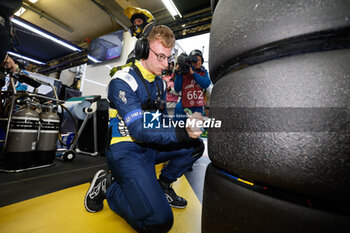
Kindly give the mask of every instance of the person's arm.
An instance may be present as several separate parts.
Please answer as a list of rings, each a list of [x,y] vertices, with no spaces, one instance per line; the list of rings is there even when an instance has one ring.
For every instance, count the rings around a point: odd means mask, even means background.
[[[22,0],[0,0],[0,10],[1,26],[0,47],[0,66],[4,66],[4,64],[6,61],[6,57],[8,57],[7,52],[10,51],[11,47],[10,38],[11,37],[9,32],[10,30],[10,24],[6,23],[6,21],[10,21],[10,17],[17,11],[19,10],[22,4]],[[15,68],[9,67],[6,68],[10,68],[12,72],[15,72]]]
[[[116,78],[111,81],[109,85],[108,94],[108,98],[113,104],[116,108],[126,124],[131,137],[138,141],[148,143],[166,145],[177,143],[190,142],[190,137],[185,128],[179,128],[181,127],[174,128],[174,127],[155,129],[148,129],[144,127],[144,117],[140,102],[136,94],[128,84],[124,81],[120,79]]]
[[[211,81],[209,77],[208,71],[205,71],[205,74],[206,75],[202,76],[199,74],[195,72],[193,72],[192,76],[193,76],[195,80],[201,87],[201,88],[206,89],[208,88],[211,83]]]

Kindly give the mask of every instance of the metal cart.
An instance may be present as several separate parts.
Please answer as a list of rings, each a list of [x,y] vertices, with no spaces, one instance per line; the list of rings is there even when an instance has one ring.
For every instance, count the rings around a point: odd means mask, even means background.
[[[90,103],[90,106],[83,105],[81,106],[76,105],[79,110],[83,114],[85,115],[82,123],[78,130],[77,135],[68,149],[66,148],[58,148],[57,151],[58,152],[57,157],[62,157],[64,161],[72,161],[76,158],[76,153],[88,155],[93,156],[97,156],[98,154],[97,143],[97,137],[96,130],[97,132],[96,123],[96,117],[93,116],[96,114],[97,106],[97,101],[102,97],[99,95],[95,95],[93,96],[83,97],[79,98],[86,102]],[[78,141],[80,136],[82,133],[88,121],[92,116],[93,118],[93,136],[94,150],[93,152],[83,151],[79,149]],[[64,153],[59,153],[62,152]]]
[[[10,84],[7,91],[1,93],[1,103],[5,105],[8,109],[3,111],[1,120],[3,128],[3,140],[0,140],[1,147],[0,160],[0,171],[7,172],[19,172],[46,167],[54,165],[53,161],[47,164],[43,163],[36,163],[32,164],[29,162],[24,165],[12,166],[7,163],[7,158],[13,159],[9,156],[6,156],[10,153],[8,149],[10,144],[9,136],[15,132],[20,132],[21,129],[29,129],[28,132],[31,132],[31,137],[36,137],[31,146],[32,151],[27,152],[34,152],[39,139],[40,131],[43,126],[40,117],[34,126],[36,130],[30,129],[29,120],[34,120],[27,116],[27,119],[22,119],[18,120],[18,117],[14,116],[14,109],[17,102],[22,99],[34,100],[40,103],[46,102],[57,105],[65,102],[60,100],[59,101],[55,87],[51,84],[28,76],[21,71],[17,73],[10,73],[9,76]],[[54,99],[44,95],[37,94],[37,88],[42,85],[47,85],[51,87],[54,93]],[[33,93],[22,91],[16,91],[15,84],[15,80],[26,83],[34,88]],[[18,145],[11,145],[12,148],[21,147],[22,142],[17,140]],[[22,121],[19,126],[15,125],[14,121]],[[6,77],[7,73],[1,72],[2,77]],[[16,153],[21,154],[25,154],[26,152],[22,153],[19,149]],[[23,141],[28,138],[23,137]],[[27,155],[26,159],[28,159]]]

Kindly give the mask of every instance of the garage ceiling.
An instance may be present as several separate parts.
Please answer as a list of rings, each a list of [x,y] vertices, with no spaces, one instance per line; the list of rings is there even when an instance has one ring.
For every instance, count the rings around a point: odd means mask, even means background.
[[[62,0],[58,1],[48,0],[39,0],[36,4],[31,3],[27,0],[23,0],[23,7],[28,9],[19,17],[75,45],[79,46],[83,50],[88,49],[88,45],[87,41],[112,32],[118,30],[127,28],[132,25],[129,20],[123,13],[123,9],[129,6],[134,6],[149,10],[154,16],[158,24],[164,24],[170,27],[174,32],[177,39],[184,38],[204,33],[209,32],[210,28],[211,17],[210,0],[172,0],[182,15],[182,19],[178,17],[175,19],[171,16],[160,0]],[[52,60],[58,59],[58,64],[62,62],[62,58],[72,53],[73,51],[57,48],[50,42],[46,42],[43,38],[39,39],[31,33],[22,28],[16,26],[20,41],[17,51],[23,55],[35,58],[47,63],[50,61],[52,66]],[[72,58],[64,58],[63,60],[69,60]]]

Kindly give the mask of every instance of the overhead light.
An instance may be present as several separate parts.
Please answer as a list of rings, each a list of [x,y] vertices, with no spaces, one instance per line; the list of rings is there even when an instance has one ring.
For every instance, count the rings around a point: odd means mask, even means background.
[[[100,63],[102,61],[95,59],[97,58],[91,57],[93,56],[88,55],[88,59],[96,63]]]
[[[30,62],[42,65],[44,65],[46,64],[42,62],[28,57],[20,55],[16,53],[12,52],[9,51],[8,54],[10,54],[10,55],[18,57],[22,59],[30,61]]]
[[[12,18],[11,21],[16,24],[29,30],[46,38],[69,49],[73,51],[81,51],[81,49],[75,47],[63,41],[52,36],[48,34],[21,21],[14,18]],[[96,63],[98,63],[102,61],[100,61],[89,55],[88,54],[88,59]],[[34,59],[33,63],[35,61]],[[40,65],[40,62],[39,63]]]
[[[176,7],[172,0],[161,0],[167,9],[174,19],[175,19],[175,16],[179,16],[181,18],[182,16]]]
[[[20,7],[20,8],[16,13],[15,11],[14,15],[19,17],[19,16],[23,14],[26,10],[24,7]]]
[[[11,21],[16,24],[29,30],[46,38],[69,49],[73,51],[81,51],[80,49],[73,46],[65,42],[50,35],[25,23],[14,18],[12,18]]]
[[[34,4],[35,3],[39,1],[37,0],[29,0],[30,2]]]

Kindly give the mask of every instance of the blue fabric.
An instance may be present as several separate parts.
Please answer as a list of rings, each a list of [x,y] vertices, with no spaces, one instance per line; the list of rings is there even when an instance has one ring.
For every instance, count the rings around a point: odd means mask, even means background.
[[[194,151],[193,147],[164,151],[160,151],[130,142],[122,142],[111,145],[110,150],[106,149],[106,156],[107,162],[116,181],[108,188],[106,196],[110,208],[122,217],[135,229],[140,232],[148,232],[148,229],[157,226],[158,228],[156,232],[167,232],[171,227],[173,223],[173,214],[166,198],[157,180],[155,170],[154,164],[170,160],[166,167],[162,169],[161,174],[173,182],[194,164],[193,163],[202,155],[202,152],[193,156]]]
[[[20,83],[19,81],[16,86],[16,90],[19,91],[26,91],[28,89],[28,85]]]
[[[124,117],[126,125],[128,125],[136,120],[141,118],[143,117],[142,110],[140,109],[136,109],[132,111],[125,115],[125,117]]]
[[[146,89],[143,83],[134,70],[130,68],[129,74],[133,76],[138,84],[138,89],[134,92],[126,82],[118,78],[112,80],[109,85],[108,94],[108,98],[113,104],[118,111],[118,113],[124,121],[127,121],[126,117],[130,116],[131,114],[139,111],[142,105],[146,104],[148,100],[148,97]],[[175,133],[175,128],[173,127],[155,130],[145,129],[144,126],[143,117],[136,117],[127,123],[127,129],[129,134],[136,140],[140,142],[165,145],[175,143],[179,143]],[[147,81],[145,82],[148,88],[152,100],[157,98],[157,81],[159,86],[161,89],[163,80],[158,77],[154,81],[150,83]],[[122,120],[117,118],[111,119],[112,135],[114,136],[121,135],[118,128],[118,123]],[[162,112],[161,120],[167,115],[166,106]],[[164,91],[162,97],[165,102],[166,96],[166,91]],[[123,99],[119,96],[125,97]]]

